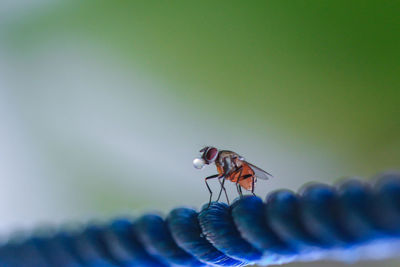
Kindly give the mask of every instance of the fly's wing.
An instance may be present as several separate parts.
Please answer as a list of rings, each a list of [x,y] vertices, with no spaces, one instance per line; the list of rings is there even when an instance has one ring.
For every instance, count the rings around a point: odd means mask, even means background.
[[[256,177],[263,180],[267,180],[272,177],[274,177],[271,174],[265,171],[250,163],[245,161],[245,163],[249,165],[254,172]]]

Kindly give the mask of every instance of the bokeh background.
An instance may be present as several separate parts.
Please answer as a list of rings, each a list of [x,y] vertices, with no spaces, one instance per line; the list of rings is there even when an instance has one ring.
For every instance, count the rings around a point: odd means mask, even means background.
[[[255,192],[263,197],[271,190],[284,187],[296,190],[307,181],[319,181],[332,183],[345,176],[361,176],[368,179],[383,170],[400,169],[400,1],[98,1],[2,0],[0,6],[0,231],[3,237],[14,231],[48,224],[57,225],[71,221],[84,222],[93,218],[105,219],[124,214],[134,214],[149,210],[167,211],[178,205],[200,207],[209,197],[202,178],[216,172],[212,166],[200,171],[194,169],[191,162],[202,146],[211,145],[236,151],[248,160],[272,173],[276,177],[269,181],[259,181]],[[341,263],[318,263],[288,265],[293,266],[341,266]],[[399,261],[381,261],[380,266],[398,266]],[[233,185],[228,188],[232,197],[236,196]],[[359,265],[376,266],[376,261]]]

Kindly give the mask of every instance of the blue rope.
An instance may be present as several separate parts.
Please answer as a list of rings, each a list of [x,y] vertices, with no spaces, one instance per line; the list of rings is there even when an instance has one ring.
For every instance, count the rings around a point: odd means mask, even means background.
[[[0,247],[0,266],[9,267],[67,267],[98,266],[103,267],[132,266],[243,266],[254,263],[267,264],[276,264],[300,260],[313,260],[330,257],[339,260],[349,260],[348,254],[353,256],[368,247],[375,255],[363,255],[378,259],[380,253],[386,258],[389,246],[395,253],[400,247],[400,173],[386,173],[380,177],[374,185],[353,179],[341,183],[334,187],[317,183],[307,185],[297,194],[288,190],[280,190],[270,193],[264,203],[259,197],[247,196],[237,200],[230,206],[223,203],[212,202],[208,209],[206,204],[199,213],[192,209],[183,207],[172,210],[165,219],[156,214],[146,214],[134,220],[118,219],[106,225],[91,224],[79,231],[60,231],[50,236],[36,235],[18,241],[11,240]]]

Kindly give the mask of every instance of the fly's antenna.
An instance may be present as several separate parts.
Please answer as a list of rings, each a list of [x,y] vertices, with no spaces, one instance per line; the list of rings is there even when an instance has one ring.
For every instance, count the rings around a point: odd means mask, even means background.
[[[345,261],[361,259],[381,259],[389,257],[397,257],[400,246],[400,173],[388,173],[380,175],[375,183],[367,183],[353,178],[334,186],[317,183],[308,184],[297,193],[287,190],[274,191],[267,195],[265,201],[255,196],[247,196],[237,200],[230,206],[226,204],[213,202],[208,209],[206,204],[200,212],[193,209],[180,207],[173,210],[165,217],[154,214],[146,214],[136,219],[118,219],[106,224],[92,223],[81,229],[70,230],[61,228],[58,232],[45,235],[39,234],[11,239],[0,246],[0,266],[7,266],[130,266],[169,266],[174,265],[197,266],[243,266],[256,263],[263,265],[278,264],[296,261],[313,261],[323,259],[332,259]]]

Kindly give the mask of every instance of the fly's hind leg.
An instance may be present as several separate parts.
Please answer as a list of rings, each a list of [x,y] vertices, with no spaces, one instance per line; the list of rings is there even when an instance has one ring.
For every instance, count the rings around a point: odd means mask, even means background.
[[[237,190],[240,197],[241,199],[243,197],[242,188],[241,190],[241,185],[239,184],[235,185],[237,186]]]
[[[237,179],[236,184],[237,191],[240,197],[241,199],[243,195],[242,192],[241,187],[239,183],[241,178],[242,173],[242,169],[240,166],[240,169],[239,174]]]
[[[255,186],[255,178],[253,175],[252,180],[252,188],[251,193],[252,191],[253,196],[256,196],[254,192]]]
[[[239,183],[239,179],[242,180],[244,180],[248,178],[253,176],[254,175],[249,174],[245,175],[241,177],[240,176],[237,182],[238,192],[241,192],[239,193],[240,197],[243,197],[242,188],[241,190],[241,185]],[[255,196],[254,191],[254,177],[252,179],[252,189],[251,191],[254,196]]]
[[[207,182],[207,180],[215,178],[219,176],[217,173],[216,175],[212,175],[205,178],[205,183],[210,194],[208,207],[207,208],[210,206],[212,198],[212,192]]]

